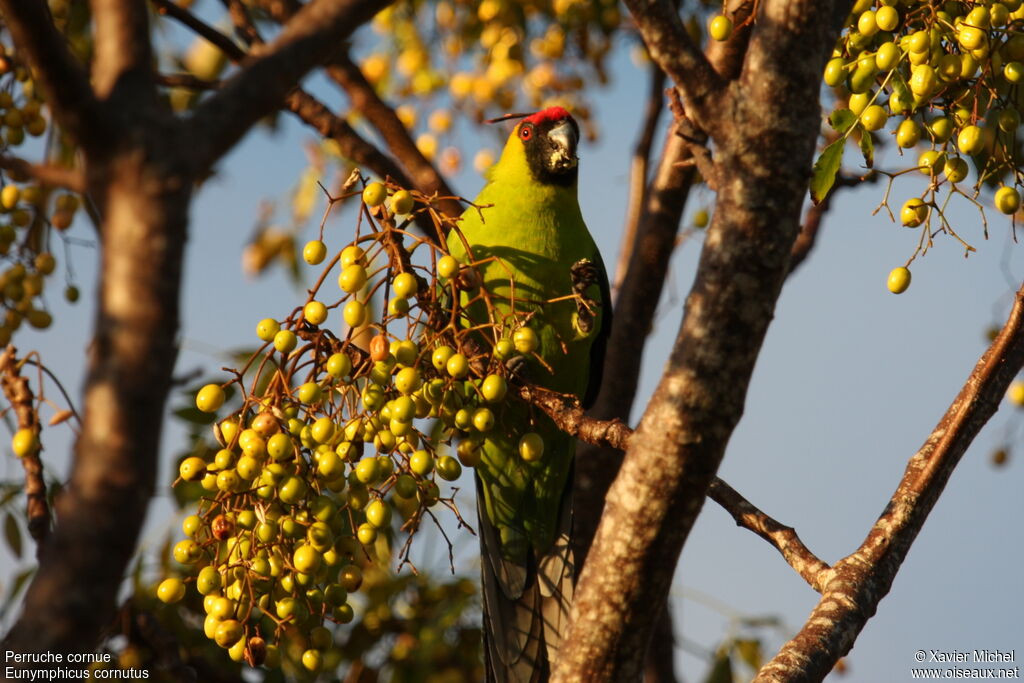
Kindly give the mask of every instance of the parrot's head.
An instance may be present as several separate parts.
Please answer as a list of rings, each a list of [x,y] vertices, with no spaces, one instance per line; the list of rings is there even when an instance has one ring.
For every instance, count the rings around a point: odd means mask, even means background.
[[[525,117],[516,127],[512,137],[521,143],[530,172],[539,183],[567,186],[573,185],[576,181],[578,169],[577,145],[579,140],[579,127],[568,111],[561,107],[554,106]]]

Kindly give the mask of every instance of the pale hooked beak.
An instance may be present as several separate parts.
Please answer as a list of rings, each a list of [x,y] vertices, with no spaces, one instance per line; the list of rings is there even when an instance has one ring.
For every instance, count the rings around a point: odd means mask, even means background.
[[[559,171],[570,169],[577,165],[578,159],[576,152],[578,140],[576,129],[569,120],[564,120],[548,132],[548,137],[551,143],[551,149],[549,161],[549,166],[552,170]]]

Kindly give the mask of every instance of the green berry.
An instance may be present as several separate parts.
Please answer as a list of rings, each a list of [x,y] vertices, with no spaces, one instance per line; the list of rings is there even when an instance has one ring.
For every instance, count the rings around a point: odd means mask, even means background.
[[[543,456],[544,450],[544,442],[542,437],[538,434],[534,432],[525,433],[520,439],[519,444],[519,453],[523,460],[527,462],[536,462]]]
[[[297,393],[297,397],[300,402],[307,405],[318,403],[322,398],[323,394],[322,389],[316,382],[307,382],[299,386]]]
[[[439,277],[447,280],[457,276],[459,269],[459,265],[456,259],[450,255],[446,255],[437,260],[437,273]]]
[[[269,342],[274,340],[275,336],[281,329],[279,323],[275,320],[271,318],[265,318],[259,322],[256,329],[256,333],[259,339],[265,342]]]
[[[379,182],[373,182],[366,186],[362,194],[363,201],[367,206],[374,207],[379,206],[384,203],[387,196],[387,191],[384,185]]]
[[[182,479],[186,481],[198,481],[206,474],[207,466],[206,461],[197,456],[191,456],[184,459],[179,466],[179,473]],[[15,447],[15,454],[20,456],[17,447]],[[32,435],[34,438],[34,431]]]
[[[379,499],[375,499],[366,506],[365,513],[367,522],[377,529],[385,528],[390,524],[391,516],[391,506]]]
[[[408,298],[416,294],[418,287],[416,276],[409,272],[404,272],[398,274],[395,278],[393,284],[393,290],[396,296],[404,298]]]
[[[414,199],[411,193],[406,190],[399,190],[392,195],[390,204],[392,212],[397,215],[407,215],[411,213],[414,207]]]
[[[157,589],[157,596],[160,601],[169,604],[179,602],[185,595],[185,586],[180,578],[167,578],[160,583]]]
[[[423,477],[428,475],[434,469],[434,460],[432,455],[426,450],[417,450],[410,455],[409,464],[410,469],[413,473]]]
[[[449,357],[445,365],[446,372],[454,378],[459,379],[466,377],[469,373],[470,367],[467,359],[463,354],[455,353]]]
[[[348,293],[356,292],[363,288],[366,284],[368,279],[368,275],[365,267],[357,263],[344,267],[338,279],[338,284],[341,289]]]
[[[1009,215],[1014,213],[1019,209],[1021,201],[1021,196],[1016,188],[1008,186],[1001,186],[996,192],[994,196],[994,205],[1000,212]]]
[[[462,468],[458,460],[449,455],[445,455],[437,459],[435,466],[437,472],[440,477],[447,481],[453,481],[459,478],[462,472]]]
[[[532,328],[526,327],[520,327],[513,335],[513,345],[518,353],[527,354],[534,352],[539,347],[539,340],[536,333]]]
[[[297,346],[297,338],[294,332],[290,330],[281,330],[274,335],[273,344],[276,350],[285,354],[290,353]]]
[[[507,393],[507,382],[503,376],[492,374],[486,377],[481,386],[481,392],[485,400],[491,403],[499,403],[504,399]]]
[[[328,359],[325,365],[326,372],[333,377],[338,378],[346,377],[351,371],[351,361],[347,354],[339,352],[331,355]]]
[[[322,302],[316,301],[311,301],[304,305],[303,314],[303,318],[310,324],[319,326],[327,319],[328,313],[328,309]]]

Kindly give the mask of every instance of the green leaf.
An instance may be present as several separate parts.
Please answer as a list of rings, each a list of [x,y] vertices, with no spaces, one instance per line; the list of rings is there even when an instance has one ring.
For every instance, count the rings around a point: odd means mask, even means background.
[[[4,526],[4,535],[8,546],[16,557],[20,559],[22,555],[22,537],[20,528],[13,514],[9,512],[5,515]]]
[[[810,190],[812,201],[817,204],[824,200],[835,183],[836,176],[841,166],[845,139],[840,138],[826,147],[815,163],[812,172],[812,177],[810,183]]]
[[[4,482],[0,484],[0,508],[5,506],[17,497],[22,490],[22,483],[10,483]]]
[[[217,419],[217,415],[213,413],[208,413],[201,411],[194,406],[184,406],[173,410],[173,414],[183,421],[201,425],[207,425],[211,424]]]
[[[867,168],[873,168],[874,146],[871,134],[866,131],[863,131],[860,137],[859,143],[860,149],[864,158]]]
[[[0,620],[3,620],[9,610],[17,605],[17,598],[26,584],[28,580],[35,572],[37,568],[33,567],[18,574],[15,578],[8,593],[7,599],[3,601],[3,605],[0,609]]]
[[[715,659],[703,683],[733,683],[733,677],[731,661],[728,650],[720,650]]]
[[[857,121],[858,117],[849,109],[839,109],[832,112],[828,119],[829,125],[836,131],[840,133],[844,133],[852,127]]]
[[[762,667],[763,660],[760,641],[756,639],[736,639],[734,643],[734,649],[742,661],[755,671],[758,671]]]

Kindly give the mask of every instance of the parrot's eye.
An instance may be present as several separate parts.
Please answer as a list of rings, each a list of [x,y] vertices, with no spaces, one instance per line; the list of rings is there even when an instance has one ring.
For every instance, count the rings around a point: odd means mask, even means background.
[[[533,131],[532,126],[524,125],[520,131],[520,135],[521,139],[525,141],[531,139]]]

